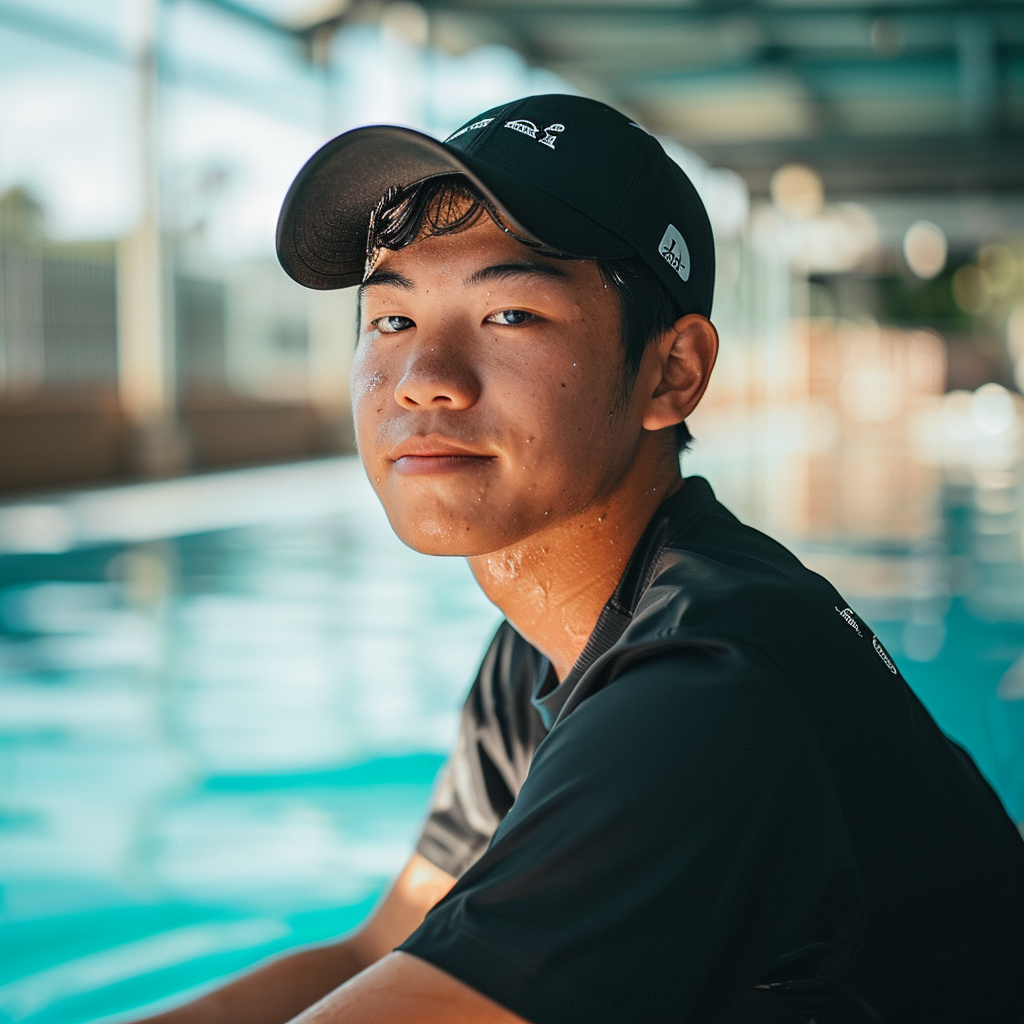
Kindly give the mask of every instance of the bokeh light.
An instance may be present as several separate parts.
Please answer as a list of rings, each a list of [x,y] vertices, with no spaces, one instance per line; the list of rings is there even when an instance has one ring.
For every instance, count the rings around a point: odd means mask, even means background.
[[[981,312],[985,307],[987,296],[987,283],[983,271],[977,266],[973,264],[968,264],[959,268],[954,274],[952,280],[952,289],[955,300],[960,309],[969,315],[975,315]]]
[[[794,163],[781,166],[772,176],[770,186],[772,198],[778,208],[791,215],[798,217],[812,217],[821,212],[824,205],[824,188],[819,174],[809,166]]]
[[[979,388],[972,397],[971,406],[972,420],[981,436],[996,437],[1009,433],[1014,427],[1017,421],[1017,411],[1013,396],[1006,388],[996,383],[989,383]]]
[[[938,275],[946,265],[948,247],[945,235],[939,226],[924,220],[915,222],[907,231],[903,240],[903,252],[908,266],[915,275],[922,279],[931,279]]]
[[[978,265],[984,276],[986,287],[994,296],[1001,297],[1010,293],[1018,283],[1020,271],[1016,254],[1011,246],[1001,243],[990,243],[980,249],[978,255]]]

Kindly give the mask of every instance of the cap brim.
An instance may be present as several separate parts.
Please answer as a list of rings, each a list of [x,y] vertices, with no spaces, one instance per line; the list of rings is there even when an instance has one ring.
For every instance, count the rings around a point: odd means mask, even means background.
[[[286,195],[277,225],[277,252],[282,266],[295,281],[311,289],[328,290],[359,284],[364,275],[370,215],[389,188],[399,188],[437,175],[463,173],[507,218],[512,230],[567,255],[589,258],[624,256],[633,252],[627,243],[562,201],[419,132],[395,126],[372,126],[349,131],[326,144],[303,166]]]

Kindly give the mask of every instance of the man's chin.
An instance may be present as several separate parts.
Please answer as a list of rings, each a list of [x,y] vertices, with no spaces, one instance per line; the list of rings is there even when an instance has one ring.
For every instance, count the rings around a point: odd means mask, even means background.
[[[409,521],[389,516],[393,530],[402,542],[417,552],[428,555],[458,557],[470,557],[489,553],[503,546],[490,533],[462,520],[431,517]]]

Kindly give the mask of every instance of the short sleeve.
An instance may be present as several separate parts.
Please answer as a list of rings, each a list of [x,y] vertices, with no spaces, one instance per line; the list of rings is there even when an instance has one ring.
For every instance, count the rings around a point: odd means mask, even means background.
[[[492,640],[462,711],[456,745],[440,774],[429,813],[417,844],[417,852],[457,879],[481,856],[514,801],[527,774],[534,750],[547,732],[530,699],[537,673],[545,668],[542,657],[505,621]]]
[[[861,900],[853,856],[816,738],[784,681],[731,646],[692,643],[630,670],[582,703],[540,745],[517,800],[496,830],[492,844],[401,949],[427,960],[535,1024],[582,1020],[590,1022],[711,1021],[730,1018],[728,1001],[780,980],[820,985],[848,959],[856,941]]]

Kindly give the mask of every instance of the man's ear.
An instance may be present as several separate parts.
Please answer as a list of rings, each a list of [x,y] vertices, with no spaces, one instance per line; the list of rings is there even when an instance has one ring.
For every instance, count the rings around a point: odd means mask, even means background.
[[[718,332],[707,318],[698,314],[689,314],[680,318],[655,342],[647,348],[641,374],[650,389],[641,425],[651,432],[680,423],[690,415],[704,394],[718,354]]]

